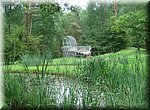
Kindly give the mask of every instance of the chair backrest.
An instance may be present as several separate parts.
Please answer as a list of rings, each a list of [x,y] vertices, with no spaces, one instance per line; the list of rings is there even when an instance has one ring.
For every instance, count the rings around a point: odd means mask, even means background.
[[[66,36],[63,40],[63,46],[70,46],[77,47],[77,43],[75,38],[71,36]]]

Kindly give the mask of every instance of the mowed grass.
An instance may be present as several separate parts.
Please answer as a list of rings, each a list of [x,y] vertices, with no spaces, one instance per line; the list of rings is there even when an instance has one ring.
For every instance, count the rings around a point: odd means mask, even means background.
[[[148,54],[146,50],[144,49],[140,49],[140,51],[139,51],[135,48],[131,47],[133,48],[129,47],[131,48],[128,48],[124,50],[114,53],[107,54],[94,57],[97,58],[101,58],[108,61],[109,64],[112,65],[115,63],[116,63],[116,65],[120,66],[120,69],[122,65],[123,67],[123,63],[124,65],[125,63],[127,68],[132,68],[133,65],[136,65],[140,67],[138,68],[147,68],[147,62]]]
[[[137,54],[138,50],[137,49],[133,47],[129,47],[129,48],[123,50],[115,53],[110,53],[102,55],[95,56],[98,57],[103,57],[107,58],[105,57],[117,56],[120,55],[118,56],[125,55],[127,55],[129,59],[130,58],[136,57],[134,56]],[[148,54],[146,50],[144,49],[140,49],[139,53],[140,53],[141,56],[147,56]],[[122,56],[122,57],[123,57],[124,56]]]
[[[53,59],[53,61],[52,65],[57,65],[55,66],[60,65],[79,65],[84,61],[88,59],[84,58],[80,58],[70,57],[65,57],[63,58]]]
[[[49,64],[46,68],[45,72],[50,73],[62,73],[68,75],[74,74],[77,68],[81,67],[84,62],[88,62],[92,59],[97,59],[101,58],[105,60],[107,60],[110,65],[113,65],[113,63],[117,63],[120,67],[122,63],[120,59],[127,59],[128,63],[127,67],[128,66],[133,65],[133,63],[136,63],[137,57],[138,56],[140,56],[140,61],[141,59],[145,66],[144,67],[142,66],[141,68],[146,68],[146,65],[147,53],[145,49],[142,49],[138,52],[136,48],[128,48],[126,49],[115,53],[111,53],[88,58],[73,58],[73,57],[53,59],[51,64]],[[3,67],[3,71],[6,72],[38,72],[42,71],[43,67],[42,65],[36,66],[29,66],[25,67],[23,64],[19,63],[18,64],[12,65],[4,65]],[[76,75],[78,74],[76,71]]]
[[[22,65],[10,65],[4,68],[4,72],[15,73],[29,73],[27,72],[32,73],[42,73],[42,68],[44,67],[40,66],[39,66],[37,70],[37,67],[34,66],[26,68]],[[47,66],[47,67],[46,71],[43,72],[47,73],[58,74],[59,76],[60,73],[63,74],[69,75],[73,73],[71,72],[75,70],[75,66],[67,66],[63,65],[61,66]]]

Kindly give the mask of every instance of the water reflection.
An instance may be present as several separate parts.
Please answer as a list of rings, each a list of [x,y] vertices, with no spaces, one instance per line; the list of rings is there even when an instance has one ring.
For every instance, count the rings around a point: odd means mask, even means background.
[[[56,100],[54,101],[58,106],[62,106],[66,104],[69,105],[76,105],[77,107],[90,106],[94,105],[95,106],[103,107],[105,106],[105,102],[103,93],[96,88],[92,87],[93,86],[88,86],[88,85],[81,82],[77,79],[73,79],[64,77],[57,77],[49,75],[47,75],[42,78],[38,76],[38,79],[36,75],[31,77],[29,77],[29,76],[25,78],[26,84],[27,84],[30,91],[34,88],[33,86],[41,87],[44,89],[41,89],[46,91],[46,97],[48,97],[50,99]]]

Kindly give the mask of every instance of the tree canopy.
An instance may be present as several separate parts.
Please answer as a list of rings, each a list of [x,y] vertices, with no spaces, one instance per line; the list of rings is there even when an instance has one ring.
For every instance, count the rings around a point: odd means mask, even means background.
[[[148,32],[146,28],[148,24],[146,20],[147,19],[146,12],[146,3],[116,3],[116,8],[114,11],[114,3],[107,3],[98,1],[100,2],[89,2],[86,9],[84,10],[80,7],[76,5],[73,6],[66,3],[63,4],[63,8],[60,3],[48,3],[44,4],[36,3],[3,3],[4,14],[4,51],[5,61],[8,62],[15,61],[19,59],[20,55],[28,53],[32,54],[37,53],[41,53],[48,48],[52,52],[53,58],[62,57],[62,53],[61,49],[62,43],[63,38],[68,35],[75,37],[79,45],[90,45],[92,48],[92,55],[94,55],[112,52],[116,52],[127,47],[145,48],[145,41],[147,32]]]

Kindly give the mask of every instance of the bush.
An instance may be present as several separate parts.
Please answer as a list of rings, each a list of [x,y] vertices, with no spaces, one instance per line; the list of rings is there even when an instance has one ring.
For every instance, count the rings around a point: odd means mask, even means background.
[[[44,52],[40,54],[41,53],[37,54],[27,54],[20,56],[20,60],[23,65],[30,66],[42,66],[46,64],[47,63],[48,64],[52,64],[52,56],[50,51],[46,51]]]

